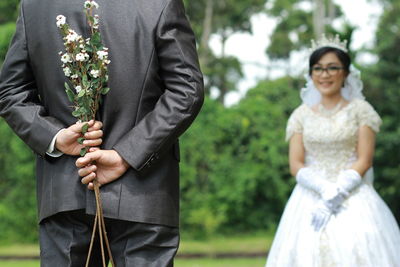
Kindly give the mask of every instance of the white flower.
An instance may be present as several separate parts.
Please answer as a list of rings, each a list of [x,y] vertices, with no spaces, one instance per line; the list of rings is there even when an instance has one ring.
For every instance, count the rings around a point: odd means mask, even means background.
[[[98,70],[92,70],[91,69],[90,74],[93,78],[98,78],[100,73],[100,71]]]
[[[81,53],[78,53],[76,56],[76,61],[85,61],[85,54]]]
[[[99,16],[96,14],[93,19],[94,19],[93,23],[93,27],[94,29],[98,29],[99,27]]]
[[[105,61],[104,59],[104,64],[108,65],[112,62],[110,60],[106,59]]]
[[[100,7],[99,6],[95,1],[85,1],[84,6],[85,8],[89,9],[93,7],[96,8]]]
[[[69,67],[64,67],[66,68],[63,68],[64,73],[66,77],[69,77],[71,75],[71,71]]]
[[[62,15],[58,15],[56,18],[57,22],[56,23],[58,28],[61,28],[64,24],[65,26],[66,21],[66,17]]]
[[[84,4],[84,8],[90,8],[91,6],[91,1],[85,1]]]
[[[77,79],[78,77],[78,75],[76,74],[74,74],[70,77],[73,79]]]
[[[78,86],[75,87],[76,92],[79,93],[82,89],[82,87],[78,85]]]
[[[80,43],[79,48],[83,49],[85,47],[83,46],[85,45],[81,44]]]
[[[66,38],[67,43],[70,43],[75,41],[79,39],[80,36],[74,31],[72,30],[70,30],[68,34],[65,38]]]
[[[97,51],[97,54],[99,58],[100,59],[102,60],[107,58],[108,54],[108,52],[104,50],[100,50],[102,51]]]
[[[64,63],[72,62],[71,57],[66,53],[61,56],[61,61]]]

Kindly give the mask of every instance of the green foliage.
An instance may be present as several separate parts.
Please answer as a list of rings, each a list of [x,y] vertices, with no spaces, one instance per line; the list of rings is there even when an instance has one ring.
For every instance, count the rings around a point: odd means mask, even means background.
[[[397,1],[385,1],[387,5],[385,11],[381,17],[376,36],[376,45],[375,52],[378,57],[378,62],[365,71],[364,80],[368,89],[366,93],[368,98],[381,116],[383,120],[383,124],[380,132],[377,137],[377,143],[375,157],[375,175],[377,178],[375,184],[377,189],[393,211],[398,221],[400,221],[400,196],[398,192],[400,185],[399,174],[400,176],[400,167],[399,163],[400,153],[400,122],[399,124],[400,112],[399,106],[400,100],[400,92],[399,88],[400,76],[400,55],[396,52],[400,46],[400,3]]]
[[[225,108],[215,101],[207,99],[202,112],[192,127],[182,138],[182,178],[181,182],[182,202],[182,226],[198,232],[202,235],[210,234],[216,231],[224,231],[254,229],[261,229],[274,226],[279,218],[293,184],[288,168],[287,155],[287,145],[284,141],[286,121],[290,113],[299,103],[297,87],[299,81],[289,78],[285,78],[274,81],[263,81],[255,88],[249,91],[245,99],[233,108]]]
[[[311,39],[315,39],[314,32],[313,13],[313,9],[309,9],[302,7],[301,3],[307,3],[311,5],[315,5],[315,1],[305,0],[280,0],[274,2],[270,9],[266,13],[278,19],[278,23],[271,36],[271,42],[266,51],[269,57],[276,60],[289,58],[292,51],[298,50],[309,47]],[[335,29],[332,24],[325,25],[325,33],[330,36],[333,36],[339,34],[340,38],[348,40],[350,45],[352,32],[354,31],[355,27],[345,22],[340,29]],[[335,17],[341,17],[342,13],[339,6],[335,5]],[[327,5],[330,0],[325,2]]]
[[[251,26],[250,19],[251,15],[262,11],[267,0],[250,0],[246,1],[236,0],[220,0],[218,1],[212,1],[212,8],[213,12],[211,33],[220,33],[225,31],[236,32],[251,32]],[[204,20],[206,16],[206,10],[207,0],[200,0],[196,1],[184,0],[186,11],[191,22],[192,27],[199,43],[204,30]]]
[[[1,172],[0,187],[0,242],[14,241],[27,242],[31,242],[37,239],[36,227],[37,223],[36,212],[36,203],[35,190],[36,188],[34,176],[34,158],[33,154],[19,138],[14,135],[6,123],[2,120],[0,120],[0,153],[0,168]]]
[[[19,0],[1,0],[0,3],[0,25],[9,22],[15,22],[18,12],[18,8]],[[0,36],[1,38],[1,34]]]
[[[237,81],[243,76],[240,62],[234,57],[225,55],[224,50],[226,40],[233,34],[239,32],[252,32],[250,19],[252,15],[262,11],[267,0],[250,0],[246,1],[236,0],[221,0],[217,1],[211,0],[206,0],[192,1],[186,0],[186,10],[199,45],[199,56],[200,62],[203,72],[206,77],[205,82],[206,93],[208,94],[211,88],[219,90],[219,101],[223,104],[226,93],[237,89]],[[215,34],[221,37],[222,49],[222,55],[218,56],[214,55],[209,46],[209,41],[211,34]]]
[[[0,66],[4,60],[6,54],[9,46],[10,41],[14,33],[15,29],[15,23],[9,23],[1,25],[0,26]]]

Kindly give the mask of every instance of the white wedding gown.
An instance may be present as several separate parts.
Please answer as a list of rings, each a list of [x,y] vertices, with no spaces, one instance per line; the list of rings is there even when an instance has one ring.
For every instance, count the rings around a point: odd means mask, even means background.
[[[299,185],[294,188],[286,206],[279,225],[267,260],[266,267],[400,267],[400,231],[395,219],[390,211],[373,187],[373,173],[371,169],[364,175],[362,185],[352,193],[344,203],[341,211],[336,215],[332,215],[326,227],[320,232],[315,232],[311,225],[311,215],[319,198],[316,193]],[[325,171],[328,180],[335,181],[340,171],[348,168],[355,159],[357,139],[357,131],[360,126],[366,125],[378,133],[381,122],[379,116],[368,102],[362,100],[354,100],[331,117],[323,117],[303,104],[295,110],[288,121],[287,132],[287,140],[296,132],[303,134],[303,140],[306,153],[306,166]]]

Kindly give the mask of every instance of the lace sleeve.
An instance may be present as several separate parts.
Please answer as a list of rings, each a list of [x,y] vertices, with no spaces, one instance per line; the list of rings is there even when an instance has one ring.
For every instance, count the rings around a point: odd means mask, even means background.
[[[363,100],[359,100],[358,107],[357,106],[358,121],[358,125],[359,127],[364,126],[369,126],[375,133],[379,132],[379,129],[382,123],[382,121],[380,117],[373,107],[367,102]]]
[[[289,118],[287,124],[286,131],[286,135],[285,139],[287,142],[291,138],[294,133],[302,133],[303,131],[303,121],[302,117],[303,110],[303,106],[299,106],[301,107],[296,108]]]

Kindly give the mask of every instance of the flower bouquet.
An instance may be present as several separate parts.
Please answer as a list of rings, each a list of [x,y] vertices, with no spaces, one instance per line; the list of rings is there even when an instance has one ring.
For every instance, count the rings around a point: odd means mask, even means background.
[[[63,71],[68,80],[65,84],[65,90],[69,100],[73,103],[73,107],[72,115],[80,121],[85,121],[94,120],[103,96],[109,92],[109,87],[107,87],[108,77],[108,71],[107,67],[110,63],[108,56],[108,48],[103,45],[99,28],[99,16],[93,14],[95,9],[100,7],[95,1],[90,0],[84,2],[84,10],[90,30],[90,37],[85,38],[74,31],[66,22],[66,17],[62,15],[58,15],[56,19],[56,24],[60,31],[63,38],[65,48],[65,52],[58,52],[61,58]],[[99,184],[94,180],[94,188],[96,199],[96,214],[91,241],[86,264],[87,267],[89,264],[94,239],[97,229],[98,231],[102,253],[103,267],[107,267],[104,253],[103,238],[107,247],[109,257],[113,266],[115,266],[113,260],[107,237],[101,203]],[[82,128],[82,133],[85,134],[89,128],[87,122]],[[86,147],[81,150],[80,155],[83,156],[89,151]],[[82,137],[76,141],[83,145],[84,138]]]

